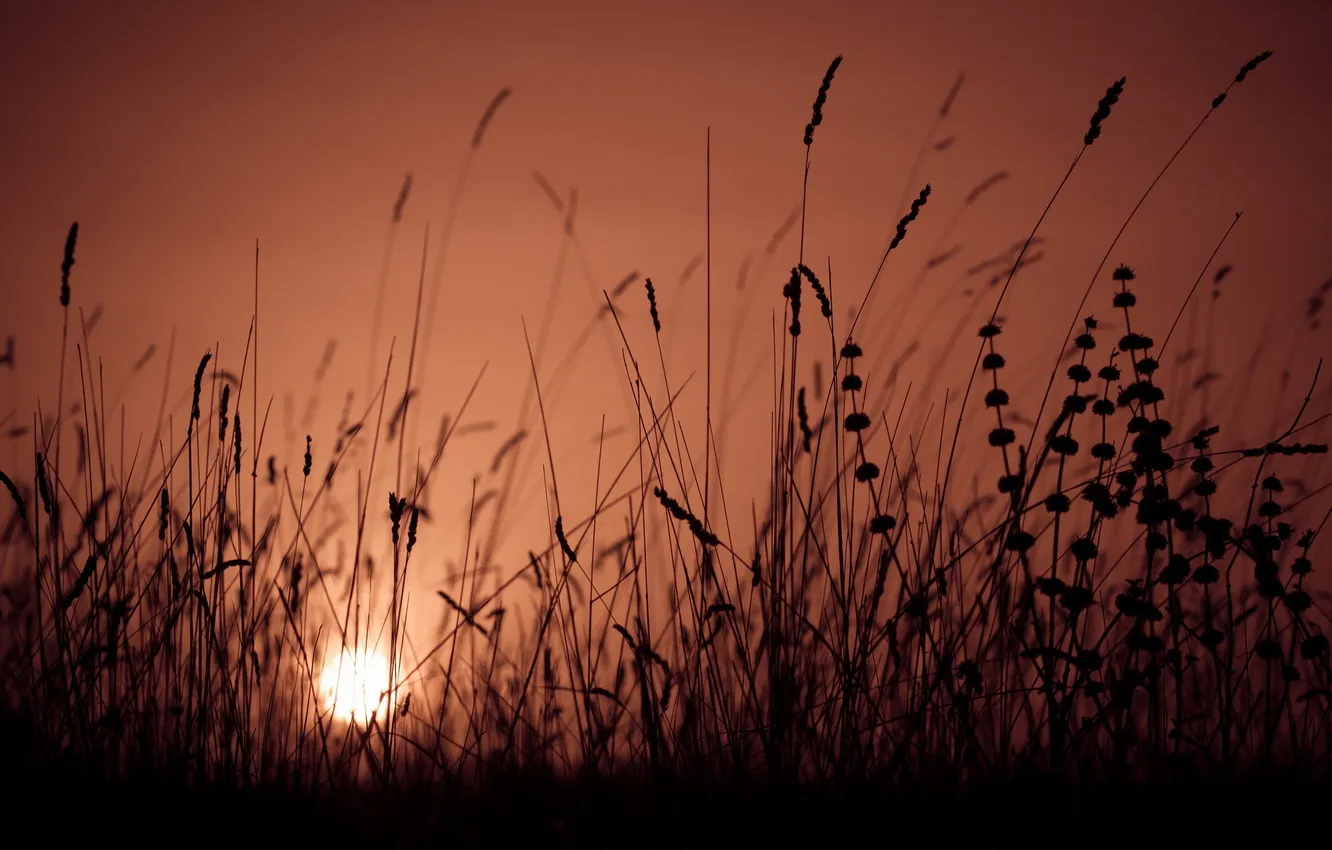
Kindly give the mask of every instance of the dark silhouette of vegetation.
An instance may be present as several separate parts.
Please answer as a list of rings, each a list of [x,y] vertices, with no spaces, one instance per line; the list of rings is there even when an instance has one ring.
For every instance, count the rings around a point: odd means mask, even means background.
[[[91,388],[87,350],[76,350],[82,396],[70,406],[63,397],[77,223],[66,238],[59,293],[64,319],[57,418],[8,432],[31,447],[32,468],[0,471],[9,510],[0,541],[0,763],[12,802],[58,793],[89,829],[143,811],[126,832],[190,818],[241,838],[475,844],[538,838],[555,844],[831,840],[859,835],[941,839],[1022,830],[1029,841],[1150,835],[1157,816],[1210,821],[1224,807],[1285,819],[1320,793],[1332,752],[1332,688],[1327,615],[1312,579],[1328,514],[1312,513],[1327,446],[1318,441],[1317,366],[1296,416],[1257,444],[1233,443],[1207,392],[1213,372],[1171,384],[1164,354],[1176,325],[1128,264],[1092,275],[1033,420],[1021,420],[1002,342],[1024,326],[999,310],[1017,274],[1040,259],[1038,230],[1094,142],[1113,143],[1114,106],[1129,90],[1121,77],[1102,96],[1068,170],[1026,238],[963,276],[981,280],[946,347],[977,334],[971,381],[940,429],[937,458],[922,457],[924,424],[938,398],[886,405],[919,337],[885,369],[866,368],[887,338],[869,306],[890,256],[938,206],[927,183],[902,214],[861,304],[840,304],[831,273],[806,264],[804,204],[763,253],[773,257],[798,223],[801,247],[784,286],[752,290],[783,310],[772,407],[773,447],[767,489],[738,501],[707,473],[716,454],[684,442],[662,340],[670,296],[645,277],[648,306],[618,300],[639,275],[625,276],[554,370],[540,329],[520,419],[472,488],[460,585],[430,597],[441,623],[432,646],[408,639],[406,589],[434,520],[429,491],[446,450],[484,426],[465,422],[470,393],[415,463],[413,401],[423,389],[415,332],[399,390],[392,351],[368,398],[348,403],[334,432],[307,436],[301,458],[264,453],[265,412],[256,393],[259,298],[238,372],[205,351],[195,372],[185,433],[171,445],[159,417],[151,461],[118,470],[105,442],[105,398]],[[561,502],[545,404],[596,327],[614,327],[636,409],[636,447],[618,470],[598,454],[599,501],[584,512]],[[516,470],[545,454],[551,527],[520,564],[490,564],[518,486]],[[968,441],[995,454],[1002,476],[969,492],[959,485]],[[803,136],[807,187],[818,127],[842,57],[828,67]],[[456,212],[467,171],[508,88],[502,90],[478,123],[449,216]],[[431,323],[441,266],[437,264],[427,308],[424,251],[415,320]],[[574,206],[536,175],[575,245]],[[392,207],[384,276],[412,182],[408,175]],[[963,86],[959,75],[920,151],[926,156]],[[949,226],[921,276],[957,257]],[[1270,54],[1248,61],[1205,117]],[[963,210],[1008,176],[999,171],[964,198]],[[60,456],[73,431],[79,460],[72,473]],[[1214,293],[1230,270],[1210,257]],[[1308,321],[1318,316],[1326,286],[1309,301]],[[755,505],[752,536],[737,518]],[[17,368],[12,337],[0,364]],[[801,308],[807,284],[819,311]]]

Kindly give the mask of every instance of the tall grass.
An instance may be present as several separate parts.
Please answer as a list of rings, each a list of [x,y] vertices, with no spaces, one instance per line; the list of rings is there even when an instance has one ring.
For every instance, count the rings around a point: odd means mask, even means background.
[[[197,363],[183,437],[165,405],[147,452],[126,462],[107,449],[108,404],[84,334],[74,348],[79,403],[66,406],[63,364],[54,415],[10,434],[29,443],[31,462],[0,473],[8,497],[0,635],[6,742],[21,770],[301,794],[372,784],[386,790],[475,786],[495,777],[546,776],[743,789],[752,779],[849,787],[866,781],[974,787],[1036,773],[1085,780],[1234,776],[1275,768],[1321,778],[1332,755],[1332,682],[1325,610],[1310,578],[1328,514],[1311,511],[1324,491],[1317,367],[1296,415],[1254,444],[1231,442],[1203,382],[1168,384],[1164,353],[1185,312],[1133,291],[1138,275],[1124,263],[1103,275],[1123,227],[1095,268],[1050,373],[1035,420],[1016,420],[1002,339],[1025,328],[999,311],[1018,273],[1039,260],[1040,227],[1102,133],[1111,144],[1122,78],[1102,96],[1065,175],[1025,239],[962,277],[992,276],[976,290],[945,348],[975,333],[976,358],[961,402],[902,391],[896,377],[922,337],[891,361],[882,318],[869,309],[899,247],[936,208],[927,183],[905,209],[860,303],[846,303],[831,269],[805,263],[805,206],[764,251],[770,257],[797,223],[800,244],[783,287],[751,288],[759,304],[783,310],[773,332],[770,465],[764,492],[728,494],[718,465],[737,363],[725,362],[714,435],[711,361],[703,445],[691,444],[676,403],[691,385],[668,372],[669,294],[645,280],[645,302],[631,297],[635,273],[610,290],[576,342],[552,368],[545,324],[526,352],[532,379],[512,433],[472,483],[457,587],[423,599],[409,590],[435,511],[429,495],[446,450],[468,437],[468,394],[420,453],[409,430],[450,232],[446,225],[426,299],[430,241],[423,247],[413,334],[405,358],[392,350],[363,400],[349,401],[335,432],[306,436],[302,458],[265,452],[269,411],[256,391],[260,276],[256,263],[253,321],[238,365],[209,350]],[[622,351],[635,448],[613,462],[600,433],[592,505],[562,501],[547,415],[549,399],[598,326]],[[512,535],[507,511],[522,497],[519,469],[540,469],[549,527],[525,559],[491,575],[491,554]],[[803,186],[818,172],[816,141],[841,57],[824,75],[804,137]],[[981,183],[954,214],[912,289],[958,253],[944,248],[962,214],[1007,173]],[[62,365],[68,348],[76,224],[70,230],[61,271]],[[999,480],[966,482],[969,445],[998,456]],[[470,165],[506,88],[479,122],[448,216],[451,225]],[[1231,90],[1270,55],[1248,62],[1164,167],[1168,169]],[[579,253],[572,206],[537,175]],[[407,627],[410,612],[428,605],[440,627],[425,640]],[[364,665],[384,668],[371,694],[342,687]],[[383,267],[388,268],[411,177],[394,203]],[[71,431],[77,436],[77,470],[60,460]],[[1211,256],[1193,284],[1224,277]],[[378,347],[385,270],[370,335]]]

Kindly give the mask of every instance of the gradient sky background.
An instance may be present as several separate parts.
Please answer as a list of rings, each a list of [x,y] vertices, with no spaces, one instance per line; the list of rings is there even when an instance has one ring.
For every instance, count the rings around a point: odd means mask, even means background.
[[[329,339],[339,344],[311,430],[328,438],[347,389],[364,390],[377,276],[393,201],[406,171],[416,179],[394,251],[386,329],[406,352],[425,225],[438,234],[478,116],[502,86],[514,90],[488,129],[461,202],[426,374],[422,421],[456,409],[481,366],[489,364],[470,419],[511,423],[529,375],[520,319],[535,333],[563,238],[561,218],[531,176],[538,170],[561,192],[578,187],[577,232],[588,266],[570,257],[554,319],[553,355],[566,352],[614,282],[635,270],[658,282],[674,386],[699,369],[683,409],[698,412],[704,361],[702,270],[681,286],[680,273],[704,245],[704,139],[712,127],[714,347],[740,339],[737,375],[759,376],[729,461],[740,471],[761,469],[769,437],[772,315],[797,248],[790,239],[740,293],[736,275],[800,202],[803,127],[828,60],[844,55],[812,153],[806,256],[817,271],[832,265],[841,310],[861,297],[887,237],[922,183],[932,183],[932,198],[888,268],[876,310],[898,310],[928,256],[960,243],[960,256],[928,277],[898,336],[863,341],[884,357],[917,339],[933,358],[962,312],[963,270],[1025,237],[1070,162],[1105,87],[1124,74],[1128,89],[1042,229],[1044,261],[1019,275],[1005,307],[1009,360],[1041,363],[1040,386],[1099,257],[1144,188],[1243,63],[1263,49],[1276,53],[1219,109],[1149,200],[1114,252],[1086,312],[1109,315],[1108,272],[1119,261],[1135,266],[1150,328],[1160,338],[1237,210],[1245,215],[1212,266],[1235,264],[1217,306],[1215,368],[1233,378],[1259,343],[1264,349],[1251,406],[1256,434],[1272,421],[1264,400],[1284,393],[1283,425],[1332,337],[1303,319],[1309,296],[1332,275],[1332,163],[1329,159],[1332,5],[1325,2],[564,2],[4,2],[0,7],[0,211],[0,334],[16,336],[18,422],[54,405],[60,251],[71,220],[82,225],[73,282],[75,306],[105,309],[93,339],[111,397],[150,342],[159,356],[129,395],[128,442],[155,417],[167,339],[176,330],[171,397],[187,407],[190,378],[203,350],[220,346],[222,364],[238,370],[250,316],[254,239],[261,247],[261,395],[276,398],[266,446],[299,465],[300,422],[278,429],[286,391],[298,415]],[[626,423],[622,346],[602,322],[549,415],[562,487],[587,508],[597,429]],[[909,177],[915,153],[959,71],[966,81],[938,138],[956,138]],[[970,320],[954,364],[914,394],[938,403],[963,381],[976,349]],[[934,248],[946,223],[976,183],[999,169],[1013,175],[969,211],[954,235]],[[624,321],[642,361],[655,361],[641,287],[631,289]],[[504,424],[445,472],[463,488],[512,426]],[[747,526],[752,490],[735,483],[733,513]],[[743,302],[752,309],[739,336],[731,330]],[[1276,379],[1288,367],[1297,390],[1283,391]]]

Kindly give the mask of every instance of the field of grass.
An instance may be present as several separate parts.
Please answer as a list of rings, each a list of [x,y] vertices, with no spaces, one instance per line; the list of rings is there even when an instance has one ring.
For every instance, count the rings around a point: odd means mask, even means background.
[[[441,461],[468,433],[467,404],[432,428],[415,419],[440,288],[423,254],[412,334],[373,376],[367,398],[349,397],[336,433],[306,436],[304,456],[285,458],[264,449],[271,407],[255,390],[266,339],[286,318],[260,314],[256,269],[253,320],[240,359],[199,356],[187,405],[159,412],[156,430],[128,454],[108,436],[118,417],[88,347],[88,319],[77,306],[79,224],[70,227],[61,264],[61,380],[37,410],[11,410],[1,424],[27,457],[0,477],[0,771],[15,805],[59,798],[90,832],[109,817],[127,834],[191,819],[240,835],[409,843],[427,836],[465,844],[535,838],[555,843],[830,839],[875,831],[892,838],[1025,832],[1036,842],[1090,829],[1133,837],[1163,816],[1203,829],[1224,806],[1283,821],[1322,792],[1332,745],[1327,596],[1316,579],[1327,518],[1326,395],[1317,364],[1294,363],[1292,413],[1255,442],[1236,442],[1225,418],[1242,412],[1252,374],[1227,412],[1208,369],[1210,299],[1230,268],[1209,257],[1184,304],[1165,304],[1108,243],[1053,363],[1015,380],[1004,350],[1024,321],[1001,310],[1014,278],[1040,258],[1040,227],[1082,159],[1110,140],[1123,81],[1109,81],[1086,128],[1068,128],[1074,159],[1027,238],[969,271],[975,290],[942,347],[975,359],[960,397],[931,396],[936,363],[911,387],[893,384],[913,349],[889,359],[879,349],[902,333],[894,304],[875,301],[878,276],[858,303],[840,303],[831,270],[806,257],[804,208],[774,239],[789,271],[749,288],[760,309],[776,309],[771,383],[744,403],[770,405],[768,481],[758,492],[735,492],[720,481],[721,400],[735,397],[708,275],[707,372],[685,378],[667,370],[665,292],[635,274],[608,291],[586,329],[613,328],[635,412],[635,448],[620,457],[597,451],[595,504],[563,503],[546,417],[547,395],[567,364],[547,353],[549,323],[529,331],[522,415],[483,472],[484,486],[437,482]],[[432,521],[431,489],[472,487],[457,591],[409,592]],[[520,563],[496,562],[527,472],[536,472],[549,521]],[[1160,172],[1168,170],[1216,110],[1238,108],[1267,53],[1246,62]],[[806,180],[826,111],[833,122],[839,58],[826,70],[804,132]],[[915,186],[878,271],[935,207],[929,185]],[[687,440],[675,404],[686,393],[703,398],[702,440]],[[409,177],[393,207],[384,269],[412,187]],[[508,90],[489,104],[471,141],[477,151]],[[384,350],[378,310],[370,328],[373,351]],[[1006,177],[1001,172],[975,188],[968,205]],[[11,344],[3,369],[22,367]]]

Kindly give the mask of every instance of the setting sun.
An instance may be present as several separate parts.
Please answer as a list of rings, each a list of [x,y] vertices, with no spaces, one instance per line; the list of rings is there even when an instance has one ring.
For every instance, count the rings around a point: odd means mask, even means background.
[[[373,650],[344,651],[326,662],[321,675],[320,687],[325,709],[338,719],[346,722],[363,723],[376,714],[385,702],[390,688],[388,663],[383,654]]]

